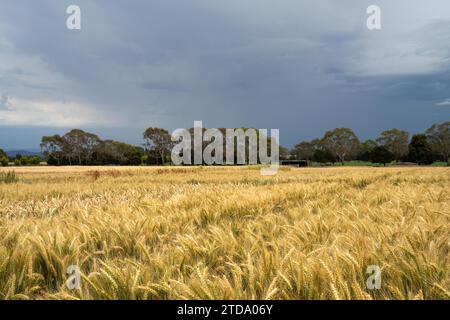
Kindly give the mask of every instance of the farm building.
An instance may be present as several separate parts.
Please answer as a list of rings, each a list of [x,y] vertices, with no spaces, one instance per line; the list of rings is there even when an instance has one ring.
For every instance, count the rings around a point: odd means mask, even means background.
[[[309,166],[309,161],[307,160],[281,160],[281,165],[285,165],[297,167],[305,167]]]

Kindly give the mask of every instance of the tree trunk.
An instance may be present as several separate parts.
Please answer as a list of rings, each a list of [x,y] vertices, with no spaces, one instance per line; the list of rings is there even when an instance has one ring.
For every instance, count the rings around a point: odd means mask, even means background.
[[[160,152],[161,162],[162,166],[164,166],[165,161],[164,156],[165,156],[163,151]]]

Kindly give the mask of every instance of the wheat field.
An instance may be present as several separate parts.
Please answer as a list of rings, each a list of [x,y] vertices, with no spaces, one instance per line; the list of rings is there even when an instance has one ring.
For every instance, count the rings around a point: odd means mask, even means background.
[[[276,176],[260,176],[258,167],[188,167],[184,168],[118,167],[67,167],[14,168],[18,179],[16,183],[0,184],[0,299],[450,299],[450,168],[283,168]],[[368,289],[366,268],[376,264],[381,270],[381,289]],[[66,285],[69,265],[79,266],[81,273],[81,288],[70,290]]]

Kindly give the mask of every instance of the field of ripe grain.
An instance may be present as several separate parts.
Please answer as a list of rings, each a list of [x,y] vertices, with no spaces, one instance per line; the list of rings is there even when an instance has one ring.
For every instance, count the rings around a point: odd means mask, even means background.
[[[61,168],[39,167],[35,168],[15,168],[19,182],[0,185],[0,299],[450,299],[450,168],[284,168],[275,176],[260,176],[258,168],[238,167],[223,167],[147,168],[143,167]],[[371,264],[381,268],[381,289],[369,290],[366,285],[366,270]],[[72,264],[81,269],[81,289],[69,290],[66,285],[67,269]]]

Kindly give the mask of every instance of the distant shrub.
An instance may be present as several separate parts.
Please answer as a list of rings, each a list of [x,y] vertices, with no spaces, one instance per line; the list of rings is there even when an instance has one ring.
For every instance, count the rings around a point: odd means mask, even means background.
[[[353,161],[347,161],[343,163],[339,162],[334,163],[328,162],[327,163],[311,162],[310,165],[312,167],[316,167],[333,166],[337,167],[344,166],[350,166],[348,167],[355,166],[363,166],[378,167],[382,167],[385,165],[381,163],[376,163],[367,161],[363,161],[355,160]]]
[[[395,162],[390,165],[391,166],[418,166],[418,164],[413,162]]]
[[[15,171],[10,171],[8,172],[1,172],[0,175],[0,183],[11,184],[11,183],[15,183],[18,181],[18,177],[16,175]]]
[[[26,164],[33,165],[39,165],[41,161],[41,159],[39,157],[35,156],[33,157],[28,158],[28,163]]]
[[[364,161],[354,160],[352,161],[348,161],[344,162],[343,166],[374,166],[375,164],[371,162],[367,161]]]
[[[33,166],[40,165],[41,161],[41,158],[37,156],[30,157],[22,156],[16,156],[14,163],[15,166],[26,166],[30,165]]]
[[[9,162],[9,159],[7,157],[3,156],[1,157],[0,158],[0,165],[4,167],[7,167]]]
[[[432,163],[431,166],[436,167],[444,167],[448,166],[448,163],[446,162],[437,161],[437,162]]]
[[[367,166],[376,167],[381,167],[386,166],[384,164],[380,163],[372,163],[369,165]]]

